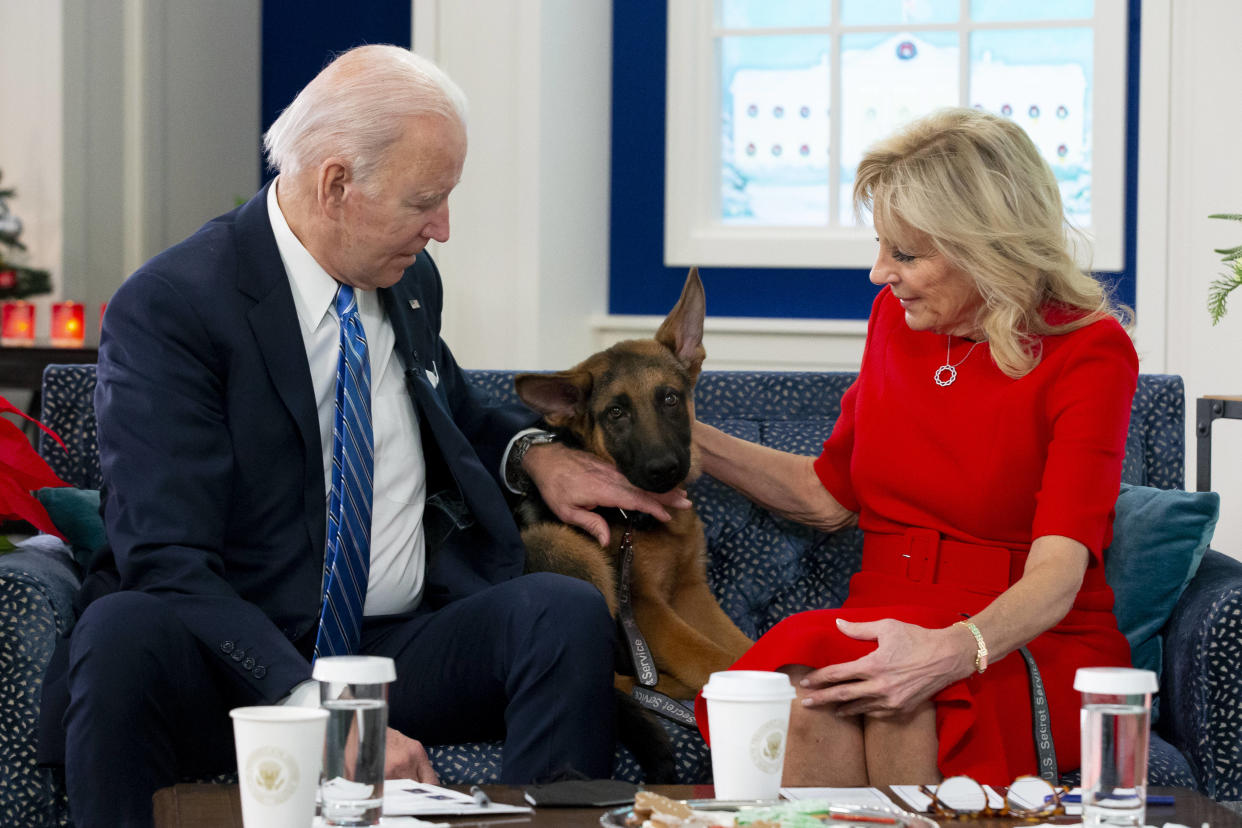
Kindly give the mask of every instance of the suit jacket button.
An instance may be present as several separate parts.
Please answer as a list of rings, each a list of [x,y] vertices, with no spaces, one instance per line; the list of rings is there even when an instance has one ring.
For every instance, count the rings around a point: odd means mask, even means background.
[[[256,663],[253,658],[246,658],[242,665],[245,670],[251,670],[255,667]]]
[[[254,668],[252,675],[257,679],[261,679],[265,677],[267,672],[266,667],[261,665]]]
[[[220,649],[223,653],[227,654],[231,653],[234,649],[234,642],[227,640],[220,644]]]
[[[237,649],[232,652],[231,657],[234,661],[241,662],[245,658],[246,652],[244,649]]]

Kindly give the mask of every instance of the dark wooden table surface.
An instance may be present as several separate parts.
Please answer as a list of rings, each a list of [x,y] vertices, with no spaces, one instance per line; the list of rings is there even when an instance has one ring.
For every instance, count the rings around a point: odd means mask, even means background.
[[[181,784],[158,791],[155,795],[155,828],[242,828],[239,793],[236,785]],[[1173,823],[1199,828],[1205,822],[1216,828],[1242,828],[1242,816],[1187,788],[1150,788],[1149,793],[1174,795],[1174,805],[1147,807],[1147,824],[1155,826]],[[542,808],[529,815],[508,815],[481,819],[477,817],[427,817],[428,821],[447,822],[455,828],[484,828],[488,826],[511,825],[533,828],[598,828],[601,816],[609,809],[599,808],[572,809],[558,808]],[[714,797],[714,789],[709,786],[650,786],[650,790],[678,799],[706,799]],[[484,790],[497,802],[524,804],[521,787],[485,785]],[[1000,818],[946,823],[974,828],[1012,828],[1029,824],[1017,820]],[[1051,819],[1051,822],[1078,823],[1077,817]],[[464,786],[451,786],[464,791]]]
[[[48,364],[69,364],[96,363],[99,351],[92,347],[73,348],[67,347],[34,346],[30,347],[0,347],[0,387],[38,390],[41,385],[43,370]]]
[[[0,347],[0,389],[16,389],[30,392],[31,396],[26,409],[27,414],[38,420],[41,408],[41,390],[43,371],[46,366],[52,364],[95,364],[98,357],[98,349],[91,347],[76,348],[43,346],[21,347]],[[25,429],[33,439],[36,435],[36,430],[32,424]]]

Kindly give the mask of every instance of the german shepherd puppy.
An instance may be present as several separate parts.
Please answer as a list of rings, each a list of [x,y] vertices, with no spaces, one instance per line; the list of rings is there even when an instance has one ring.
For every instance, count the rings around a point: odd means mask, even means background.
[[[663,494],[698,475],[690,434],[694,416],[693,390],[706,354],[702,342],[705,307],[704,290],[696,269],[691,269],[679,300],[652,340],[626,340],[594,355],[573,368],[554,374],[521,374],[514,379],[517,393],[526,404],[538,411],[565,442],[613,463],[635,487]],[[674,698],[691,698],[701,689],[712,672],[726,669],[753,644],[721,609],[706,582],[706,545],[702,525],[694,510],[684,510],[665,524],[644,515],[633,515],[633,553],[631,595],[634,616],[651,649],[660,677],[656,690]],[[598,586],[615,618],[618,604],[619,546],[627,524],[617,510],[609,510],[610,545],[602,550],[594,538],[558,521],[535,494],[518,508],[529,571],[552,571],[584,579]],[[618,674],[617,689],[629,691],[634,679]]]

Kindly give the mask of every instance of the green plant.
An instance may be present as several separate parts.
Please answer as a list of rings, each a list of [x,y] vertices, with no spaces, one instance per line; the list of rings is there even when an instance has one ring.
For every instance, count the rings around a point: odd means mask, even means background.
[[[0,188],[0,298],[23,298],[27,296],[49,292],[51,288],[50,277],[48,271],[28,267],[5,261],[5,247],[24,252],[26,248],[19,238],[22,231],[22,223],[19,218],[11,213],[6,202],[15,196],[15,190],[8,188]]]
[[[1208,306],[1213,325],[1217,324],[1226,312],[1226,301],[1230,292],[1242,285],[1242,245],[1231,248],[1216,249],[1215,252],[1222,254],[1222,261],[1233,271],[1222,275],[1209,286]],[[1212,214],[1209,218],[1242,221],[1242,214]]]

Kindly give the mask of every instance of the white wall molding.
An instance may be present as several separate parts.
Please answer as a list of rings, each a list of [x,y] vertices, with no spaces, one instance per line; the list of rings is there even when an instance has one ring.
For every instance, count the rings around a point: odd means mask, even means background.
[[[1142,11],[1139,116],[1139,134],[1136,274],[1135,343],[1144,372],[1166,372],[1168,361],[1169,226],[1170,162],[1170,88],[1172,49],[1171,0],[1144,0]]]
[[[411,23],[411,49],[417,54],[434,62],[439,63],[439,45],[438,0],[412,0]]]
[[[704,327],[704,343],[707,353],[705,368],[711,370],[744,370],[857,371],[861,363],[867,324],[865,320],[800,320],[708,317]],[[592,318],[593,342],[589,352],[608,347],[620,340],[652,337],[665,317],[654,315],[597,315]],[[584,358],[588,352],[584,352],[576,358]]]

